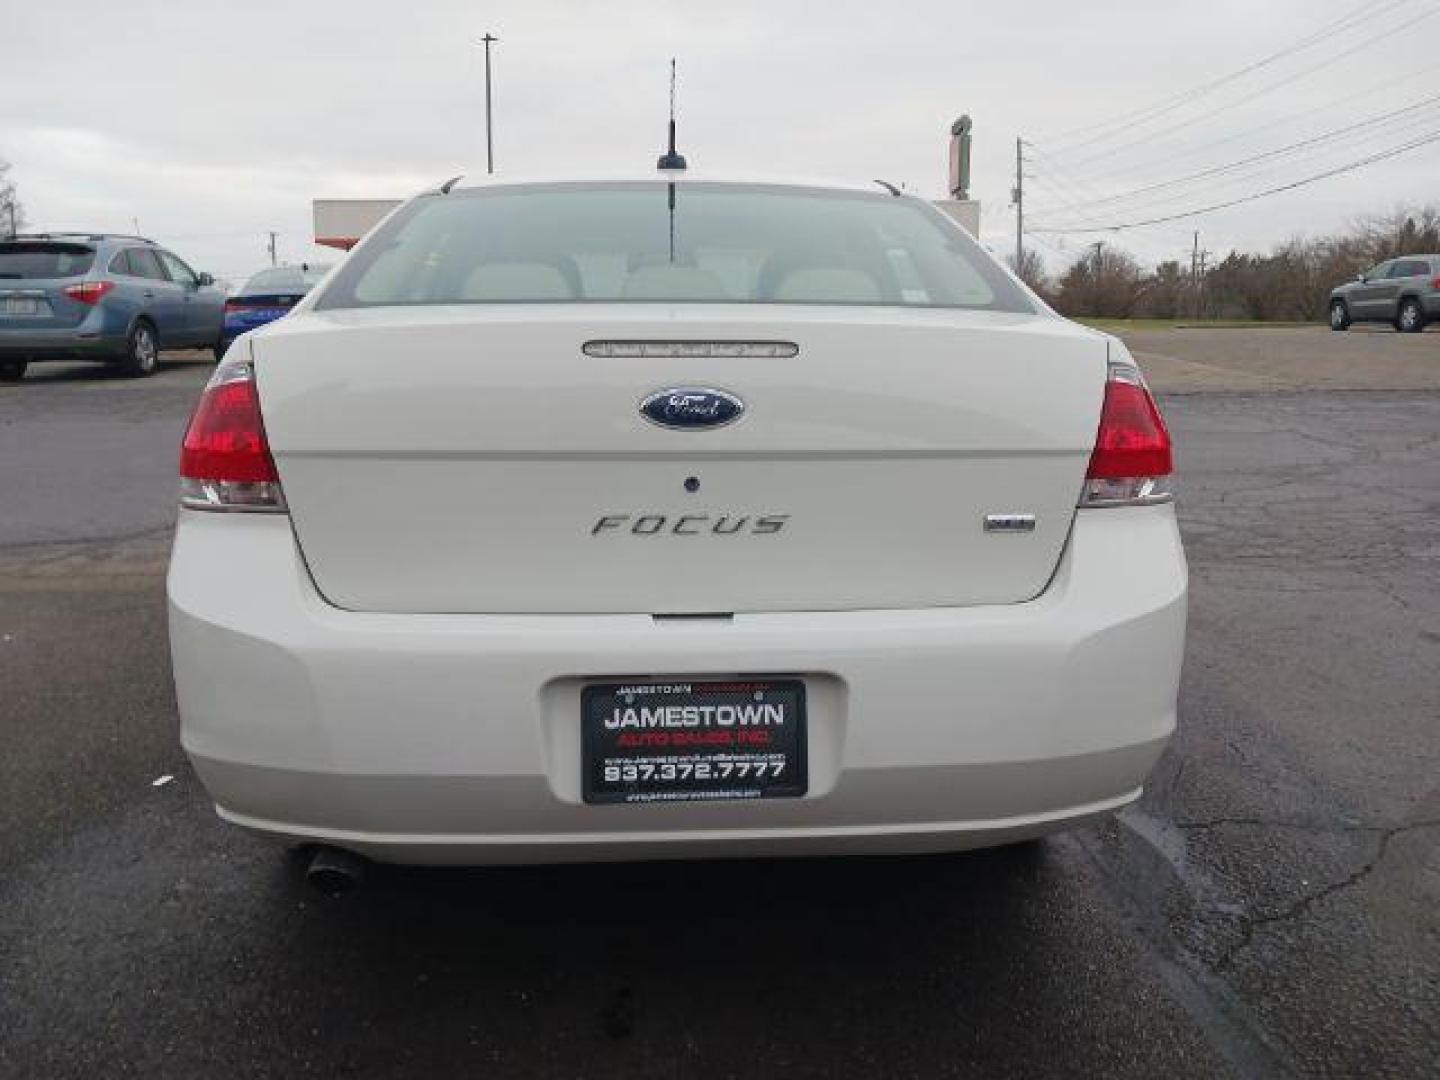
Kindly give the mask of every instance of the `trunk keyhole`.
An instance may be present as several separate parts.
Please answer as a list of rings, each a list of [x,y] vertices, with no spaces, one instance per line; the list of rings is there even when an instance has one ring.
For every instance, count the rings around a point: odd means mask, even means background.
[[[698,491],[700,487],[700,480],[696,477],[692,476],[685,479],[683,485],[685,490],[690,493],[694,493]]]

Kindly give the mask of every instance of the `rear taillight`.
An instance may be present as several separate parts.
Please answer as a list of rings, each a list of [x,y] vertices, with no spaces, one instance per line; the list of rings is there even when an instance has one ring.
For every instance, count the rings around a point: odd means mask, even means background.
[[[1171,439],[1161,414],[1137,367],[1127,363],[1111,363],[1103,400],[1100,423],[1080,502],[1081,507],[1100,507],[1149,504],[1169,501],[1173,497],[1169,479],[1173,471]]]
[[[1440,276],[1435,276],[1437,277],[1433,278],[1430,284],[1433,289],[1440,290]]]
[[[287,508],[266,437],[252,365],[243,361],[226,361],[219,366],[204,390],[190,420],[182,443],[180,498],[182,506],[202,510],[283,512]]]
[[[115,283],[111,281],[86,281],[64,287],[62,291],[65,295],[79,302],[89,305],[96,304],[115,288]]]

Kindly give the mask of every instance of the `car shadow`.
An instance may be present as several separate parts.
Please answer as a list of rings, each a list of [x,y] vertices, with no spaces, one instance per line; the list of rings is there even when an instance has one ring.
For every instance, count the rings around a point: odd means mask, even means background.
[[[29,385],[61,385],[69,383],[84,383],[114,381],[125,382],[145,382],[125,376],[114,364],[97,362],[46,362],[31,363],[23,378],[17,383],[0,383],[0,388],[23,388]],[[174,350],[161,354],[159,368],[150,378],[163,378],[167,373],[202,366],[213,366],[215,362],[209,350]]]
[[[465,870],[374,867],[359,890],[337,897],[320,896],[302,882],[303,853],[292,853],[274,884],[306,910],[286,950],[321,979],[305,1022],[321,1023],[332,1007],[369,1020],[347,1043],[363,1059],[395,1049],[383,1033],[442,1042],[480,1034],[520,1053],[511,1062],[567,1064],[557,1074],[597,1074],[591,1053],[617,1054],[599,1074],[635,1075],[638,1061],[654,1053],[688,1053],[704,1075],[754,1075],[757,1052],[804,1065],[808,1042],[825,1032],[805,1075],[829,1074],[823,1062],[840,1047],[918,1047],[933,1055],[980,1026],[1016,1046],[1033,1040],[1025,1016],[1066,1006],[1054,959],[1092,932],[1072,899],[1074,874],[1053,844],[1042,842],[960,855],[650,863]],[[927,1056],[914,1067],[924,1076],[941,1063]]]

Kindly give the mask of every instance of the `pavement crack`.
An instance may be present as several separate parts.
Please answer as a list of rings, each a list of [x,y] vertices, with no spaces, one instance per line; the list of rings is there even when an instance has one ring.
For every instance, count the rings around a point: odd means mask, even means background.
[[[1316,822],[1276,820],[1257,817],[1227,816],[1199,820],[1174,822],[1172,826],[1183,831],[1196,831],[1229,826],[1267,828],[1279,828],[1333,832],[1358,832],[1391,833],[1423,828],[1440,826],[1440,820],[1418,822],[1400,826],[1373,825],[1358,823]]]
[[[51,539],[0,543],[0,553],[35,551],[43,549],[65,549],[64,555],[74,550],[102,546],[122,544],[168,534],[174,530],[176,524],[171,521],[164,524],[130,532],[106,536],[75,539]]]
[[[1396,837],[1411,831],[1440,827],[1440,820],[1428,820],[1382,829],[1371,827],[1339,827],[1338,831],[1373,831],[1379,834],[1373,855],[1358,868],[1342,878],[1298,898],[1281,910],[1272,914],[1258,916],[1246,922],[1237,941],[1211,967],[1217,974],[1230,969],[1237,957],[1251,947],[1258,932],[1265,928],[1297,919],[1306,915],[1318,904],[1332,896],[1360,884],[1383,862],[1391,843]],[[1258,824],[1284,827],[1285,823],[1256,822]]]
[[[1388,598],[1403,610],[1408,612],[1413,610],[1410,601],[1405,597],[1388,582],[1372,572],[1362,572],[1362,576],[1374,587],[1376,591]]]
[[[1291,1077],[1301,1075],[1290,1048],[1280,1036],[1267,1030],[1231,987],[1175,936],[1160,912],[1160,907],[1145,890],[1133,869],[1119,866],[1104,844],[1079,832],[1052,838],[1056,848],[1073,851],[1094,867],[1117,906],[1146,947],[1155,971],[1170,993],[1200,1027],[1210,1045],[1229,1061],[1237,1076]],[[1132,812],[1117,817],[1119,826],[1182,877],[1210,892],[1208,883],[1198,882],[1178,864],[1184,855],[1166,835],[1169,825],[1142,812]]]

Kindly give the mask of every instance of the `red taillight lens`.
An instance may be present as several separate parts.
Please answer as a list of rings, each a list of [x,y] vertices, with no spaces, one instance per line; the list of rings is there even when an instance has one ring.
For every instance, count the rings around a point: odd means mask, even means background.
[[[62,291],[67,296],[79,302],[89,305],[94,305],[115,288],[115,283],[111,281],[87,281],[64,287]]]
[[[181,468],[181,504],[195,509],[284,511],[285,503],[266,437],[253,372],[248,362],[227,362],[219,367],[199,400],[182,441]]]
[[[1167,481],[1173,470],[1172,444],[1167,428],[1156,404],[1137,369],[1129,364],[1112,364],[1106,384],[1099,428],[1086,476],[1086,486],[1080,504],[1094,506],[1161,502],[1172,496]]]
[[[1440,290],[1440,276],[1437,276],[1431,280],[1431,287],[1437,290]]]

